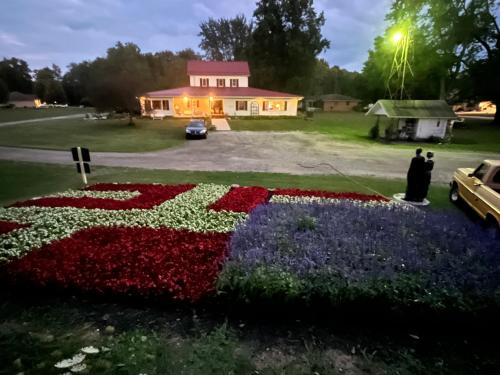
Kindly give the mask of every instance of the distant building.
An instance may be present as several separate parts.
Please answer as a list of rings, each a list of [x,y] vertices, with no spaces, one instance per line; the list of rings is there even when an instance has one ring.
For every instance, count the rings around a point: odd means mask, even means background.
[[[9,97],[8,104],[11,104],[18,108],[34,108],[39,107],[41,103],[39,99],[37,99],[36,95],[30,94],[24,94],[16,91],[9,93]]]
[[[444,101],[440,100],[378,100],[365,115],[383,116],[392,120],[393,127],[392,132],[394,138],[405,140],[423,140],[433,138],[444,138],[446,134],[446,130],[452,120],[456,120],[457,116],[450,106]]]
[[[307,97],[304,101],[306,109],[309,108],[318,108],[326,112],[341,112],[352,111],[362,100],[348,96],[339,94],[328,94],[326,95]]]

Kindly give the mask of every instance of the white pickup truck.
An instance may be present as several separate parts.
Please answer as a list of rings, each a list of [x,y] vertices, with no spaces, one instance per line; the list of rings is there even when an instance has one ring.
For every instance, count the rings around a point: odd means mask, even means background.
[[[462,200],[477,212],[485,221],[488,226],[500,228],[500,160],[486,160],[475,169],[469,168],[460,168],[454,173],[453,180],[450,184],[451,187],[449,196],[451,201],[455,203]]]

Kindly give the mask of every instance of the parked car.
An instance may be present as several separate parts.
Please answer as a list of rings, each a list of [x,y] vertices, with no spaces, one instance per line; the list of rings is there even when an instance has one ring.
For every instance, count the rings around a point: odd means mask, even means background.
[[[500,160],[486,160],[475,169],[469,168],[460,168],[454,173],[453,180],[450,184],[450,191],[449,196],[451,201],[456,203],[462,200],[481,216],[485,221],[488,226],[500,228]]]
[[[195,120],[191,120],[189,124],[186,127],[185,133],[186,139],[199,138],[201,138],[206,139],[207,137],[208,130],[204,121],[205,120],[197,119]]]

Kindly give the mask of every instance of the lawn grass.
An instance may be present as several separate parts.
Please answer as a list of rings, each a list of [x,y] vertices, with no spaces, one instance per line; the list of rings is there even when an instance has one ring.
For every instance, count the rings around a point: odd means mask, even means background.
[[[165,120],[135,119],[135,125],[129,125],[127,119],[115,119],[105,120],[63,119],[45,121],[34,123],[0,127],[0,145],[9,146],[47,149],[66,150],[75,146],[87,147],[92,151],[119,152],[131,152],[150,151],[177,146],[184,142],[184,128],[186,121],[173,119]]]
[[[366,186],[388,196],[405,190],[406,181],[398,179],[384,179],[368,177],[354,177],[348,178],[337,175],[296,175],[273,173],[241,172],[207,172],[163,170],[152,170],[95,166],[89,178],[89,183],[106,182],[139,182],[150,183],[154,182],[171,184],[182,183],[201,183],[236,184],[247,186],[286,187],[294,187],[304,189],[335,191],[348,191],[373,194]],[[71,188],[76,189],[82,186],[81,180],[73,165],[64,166],[60,165],[4,161],[0,161],[0,173],[3,182],[0,189],[0,206],[9,204],[15,201],[56,192]],[[446,208],[454,207],[448,202],[448,186],[433,184],[428,197],[432,202],[433,207]]]
[[[372,140],[368,136],[369,131],[375,122],[375,118],[358,112],[316,113],[312,119],[307,120],[302,117],[288,119],[284,118],[274,119],[249,119],[239,118],[230,120],[231,129],[237,131],[292,131],[315,132],[325,134],[337,141],[384,145],[388,147],[415,148],[415,143],[391,143],[390,145]],[[494,152],[500,153],[500,126],[491,125],[491,120],[478,118],[479,119],[466,119],[463,125],[454,129],[451,143],[445,144],[432,144],[433,150],[456,150]],[[386,120],[382,119],[380,126],[383,129]]]
[[[16,108],[0,109],[0,124],[4,122],[18,121],[36,119],[51,117],[73,115],[83,113],[95,112],[93,108],[67,107],[65,108],[43,108],[39,109],[29,108]]]

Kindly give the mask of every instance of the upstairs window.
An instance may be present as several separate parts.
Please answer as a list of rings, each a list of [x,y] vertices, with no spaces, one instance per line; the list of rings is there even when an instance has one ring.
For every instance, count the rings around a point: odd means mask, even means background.
[[[225,87],[225,79],[223,78],[221,79],[217,79],[216,81],[217,87]]]
[[[209,79],[207,78],[200,78],[200,86],[203,87],[208,87],[209,85]]]
[[[230,79],[230,87],[239,87],[239,80],[237,79]]]

